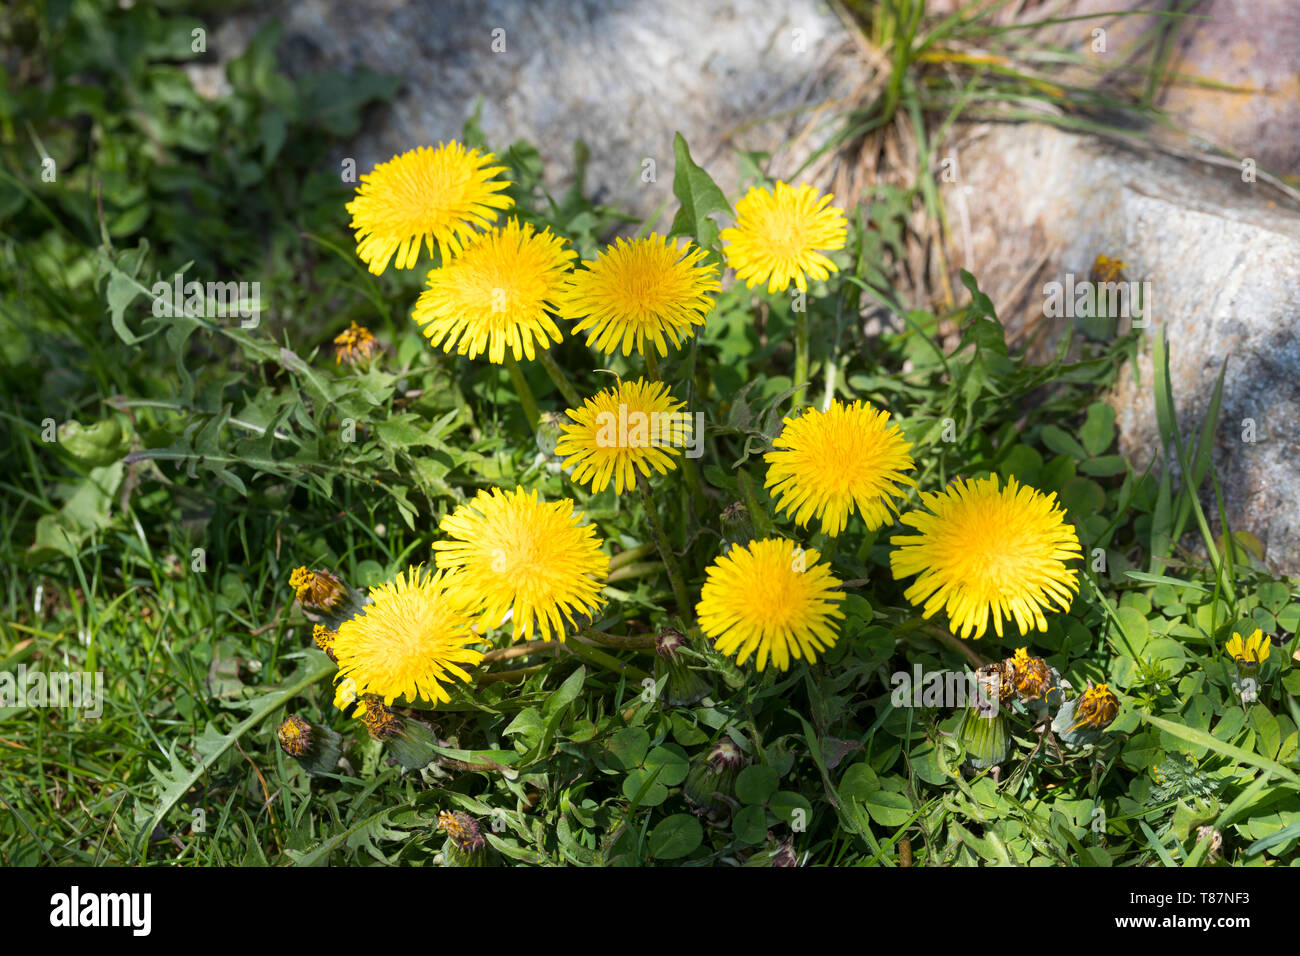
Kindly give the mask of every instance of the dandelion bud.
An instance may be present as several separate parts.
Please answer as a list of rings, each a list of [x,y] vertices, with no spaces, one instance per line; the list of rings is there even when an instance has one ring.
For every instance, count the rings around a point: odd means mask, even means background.
[[[745,762],[744,754],[730,738],[724,737],[710,748],[703,756],[697,756],[683,784],[683,795],[687,802],[712,820],[724,819],[730,812],[734,790],[735,778]]]
[[[734,502],[723,511],[720,518],[721,531],[724,541],[729,545],[735,545],[744,546],[754,539],[754,527],[749,512],[741,502]]]
[[[460,811],[442,811],[439,816],[437,828],[445,831],[448,835],[442,851],[445,865],[459,867],[482,867],[488,865],[487,844],[476,820],[468,814]]]
[[[327,727],[311,723],[294,713],[281,723],[277,730],[277,738],[283,751],[298,762],[311,775],[335,772],[341,753],[341,736]]]
[[[656,683],[666,676],[661,699],[667,706],[684,707],[696,703],[711,692],[712,686],[704,676],[689,667],[681,650],[687,646],[687,636],[674,629],[664,629],[656,638],[656,652],[655,669]]]
[[[1090,681],[1087,688],[1080,697],[1064,702],[1051,727],[1063,742],[1072,747],[1093,743],[1100,738],[1102,731],[1113,722],[1118,712],[1119,702],[1115,694],[1110,691],[1107,684],[1093,686]]]

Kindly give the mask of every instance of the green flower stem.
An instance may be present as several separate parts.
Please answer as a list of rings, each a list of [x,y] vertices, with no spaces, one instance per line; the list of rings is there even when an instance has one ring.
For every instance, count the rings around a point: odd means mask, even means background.
[[[632,563],[645,557],[655,550],[653,543],[643,543],[634,547],[626,549],[611,557],[609,566],[611,573],[626,564]]]
[[[535,654],[554,653],[560,646],[558,642],[550,641],[530,641],[523,644],[492,650],[485,653],[482,662],[485,665],[493,662],[513,659],[519,657]]]
[[[590,641],[610,647],[627,650],[653,650],[656,645],[656,638],[652,635],[644,635],[634,636],[610,634],[590,627],[584,627],[579,633]]]
[[[646,370],[646,375],[648,380],[656,382],[660,381],[660,373],[658,364],[658,360],[654,353],[653,346],[646,342],[646,348],[644,354]]]
[[[535,432],[538,426],[540,415],[537,403],[522,371],[511,353],[507,351],[505,355],[505,364],[518,397],[530,429]]]
[[[638,683],[651,676],[644,671],[624,662],[590,645],[579,633],[567,639],[564,646],[575,656],[585,661],[618,674],[624,675],[630,680]]]
[[[938,640],[964,656],[977,669],[990,663],[985,660],[964,641],[945,630],[918,617],[913,617],[894,630],[895,636],[907,638],[927,637]]]
[[[794,312],[795,322],[795,355],[792,386],[796,386],[797,390],[793,396],[793,407],[797,409],[803,406],[809,370],[809,324],[806,310]]]
[[[582,407],[582,399],[577,390],[560,366],[556,363],[549,350],[541,350],[538,354],[539,361],[563,397],[569,408],[576,409]]]
[[[475,683],[480,685],[505,681],[520,681],[535,673],[540,672],[547,665],[539,664],[523,668],[476,675]]]
[[[638,487],[641,493],[653,539],[660,552],[678,607],[678,613],[685,621],[691,617],[691,605],[683,577],[658,515],[647,483],[639,471],[636,476]]]
[[[665,569],[660,561],[650,561],[638,563],[627,564],[610,572],[606,582],[613,584],[619,581],[637,578],[661,572]]]

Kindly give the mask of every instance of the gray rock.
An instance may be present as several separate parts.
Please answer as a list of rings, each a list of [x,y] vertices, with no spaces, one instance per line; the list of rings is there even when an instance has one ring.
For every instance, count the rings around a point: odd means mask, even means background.
[[[402,77],[405,85],[392,104],[373,117],[353,148],[360,171],[407,149],[458,137],[478,97],[482,97],[481,126],[495,148],[523,138],[539,148],[552,189],[568,185],[575,141],[582,138],[592,151],[586,186],[596,198],[644,215],[672,203],[673,133],[681,130],[694,155],[731,194],[739,177],[734,148],[776,150],[804,124],[799,108],[821,103],[839,76],[830,66],[849,44],[840,22],[819,0],[729,0],[723,4],[684,0],[388,0],[275,0],[222,21],[209,46],[223,61],[239,54],[262,23],[277,18],[284,28],[280,49],[289,73],[326,68],[348,70],[360,64]],[[646,160],[654,161],[655,182],[642,182]]]
[[[956,234],[954,259],[972,271],[996,303],[1012,334],[1022,340],[1039,331],[1042,344],[1057,340],[1072,320],[1044,316],[1047,283],[1086,278],[1095,257],[1103,253],[1126,261],[1128,279],[1148,282],[1152,300],[1146,335],[1168,330],[1174,398],[1186,438],[1200,426],[1221,364],[1228,358],[1221,423],[1216,435],[1214,460],[1232,528],[1252,532],[1266,544],[1268,560],[1285,573],[1300,574],[1300,351],[1300,213],[1290,199],[1263,182],[1245,183],[1239,167],[1192,163],[1156,153],[1137,152],[1039,125],[983,126],[959,152],[961,181],[946,188],[945,197]],[[1152,370],[1148,347],[1135,370],[1126,370],[1114,397],[1123,452],[1142,469],[1160,449],[1151,390]],[[1254,421],[1255,442],[1242,441],[1246,419]],[[1203,500],[1214,510],[1212,489]]]

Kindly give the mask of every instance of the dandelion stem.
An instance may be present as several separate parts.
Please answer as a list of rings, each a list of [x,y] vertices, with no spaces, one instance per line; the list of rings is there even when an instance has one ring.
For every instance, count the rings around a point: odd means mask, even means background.
[[[607,581],[612,584],[618,581],[636,578],[663,571],[664,567],[660,561],[649,561],[625,565],[610,572]]]
[[[647,378],[651,381],[660,381],[660,372],[658,364],[658,360],[653,351],[653,347],[647,344],[646,349],[644,354]]]
[[[611,557],[609,566],[611,572],[626,564],[634,562],[650,554],[654,549],[654,544],[647,542],[624,550]]]
[[[539,361],[544,368],[570,408],[581,408],[582,400],[577,390],[560,366],[556,363],[549,350],[543,350],[538,353]]]
[[[592,646],[579,634],[566,641],[565,646],[574,656],[618,674],[625,675],[631,680],[638,682],[650,676],[642,670],[624,662]]]
[[[638,487],[641,493],[652,535],[662,557],[678,607],[678,612],[684,619],[688,619],[691,613],[691,607],[684,579],[657,513],[648,485],[639,471],[636,476]]]
[[[534,395],[521,369],[513,356],[507,351],[505,355],[505,363],[529,427],[535,432],[538,426],[540,414]]]
[[[794,312],[795,326],[795,354],[792,386],[797,388],[793,398],[793,406],[796,410],[803,405],[809,369],[809,323],[806,309],[799,309]]]
[[[483,664],[513,659],[519,657],[535,654],[554,653],[560,646],[558,642],[550,641],[531,641],[523,644],[492,650],[485,653],[482,660]]]
[[[522,668],[482,674],[477,676],[475,682],[479,685],[504,681],[519,681],[525,679],[529,676],[542,670],[546,665],[540,664]]]
[[[579,633],[590,641],[610,647],[629,650],[650,650],[656,646],[656,638],[652,635],[644,635],[636,636],[611,634],[589,627],[581,629]]]

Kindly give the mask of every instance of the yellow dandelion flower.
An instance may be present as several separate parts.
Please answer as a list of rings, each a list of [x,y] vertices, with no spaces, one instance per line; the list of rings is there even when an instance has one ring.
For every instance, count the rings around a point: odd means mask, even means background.
[[[573,423],[564,425],[554,453],[563,458],[562,468],[575,467],[571,477],[576,483],[589,485],[593,493],[604,490],[613,478],[616,495],[635,486],[635,471],[649,477],[652,467],[662,475],[677,468],[672,456],[679,456],[691,430],[687,417],[679,411],[684,403],[673,401],[666,384],[640,380],[625,381],[586,400],[582,408],[566,410]]]
[[[536,492],[517,487],[513,492],[483,491],[442,520],[439,529],[452,540],[434,542],[438,567],[457,569],[457,584],[471,608],[481,610],[484,625],[499,627],[511,611],[514,639],[531,638],[535,631],[542,640],[565,639],[565,622],[574,627],[574,614],[591,615],[605,603],[602,593],[608,573],[608,558],[601,550],[602,541],[569,499],[550,503],[540,500]]]
[[[1081,726],[1097,730],[1103,730],[1113,722],[1118,712],[1119,700],[1105,683],[1094,686],[1089,686],[1077,701],[1074,713],[1076,718],[1069,730],[1073,730]]]
[[[1003,618],[1014,619],[1022,635],[1032,627],[1046,631],[1043,609],[1054,604],[1065,611],[1078,588],[1077,571],[1067,568],[1064,562],[1082,557],[1075,529],[1067,522],[1054,493],[1045,495],[1011,477],[1000,491],[997,476],[974,480],[958,479],[940,494],[921,493],[922,503],[932,514],[917,509],[901,516],[901,522],[917,529],[920,535],[892,536],[891,566],[895,579],[920,575],[904,594],[914,605],[924,604],[923,617],[928,619],[941,608],[947,608],[950,631],[963,637],[984,635],[990,614],[998,637],[1003,636]]]
[[[489,362],[504,364],[507,347],[517,362],[526,356],[531,361],[537,352],[562,341],[562,333],[549,312],[555,311],[554,298],[577,253],[567,248],[565,239],[511,219],[501,229],[477,235],[466,241],[464,249],[457,257],[428,273],[428,288],[419,296],[412,316],[433,346],[473,358],[486,351]]]
[[[839,268],[822,252],[843,249],[847,236],[847,222],[841,209],[829,205],[833,195],[819,196],[818,190],[806,183],[796,188],[778,181],[774,192],[755,186],[736,205],[736,226],[721,231],[726,262],[749,289],[766,281],[769,293],[785,291],[792,280],[800,291],[806,291],[808,278],[824,280]]]
[[[756,669],[763,671],[769,659],[780,671],[788,670],[792,658],[814,662],[818,651],[831,648],[838,638],[838,619],[844,616],[838,604],[845,597],[828,565],[818,564],[819,552],[798,548],[794,542],[782,539],[764,539],[733,547],[709,566],[696,610],[700,626],[722,654],[738,653],[737,665],[756,653]]]
[[[349,328],[334,338],[333,342],[336,352],[336,365],[346,361],[350,365],[357,365],[368,361],[379,349],[379,343],[368,329],[360,326],[354,321]]]
[[[915,486],[915,481],[903,472],[915,469],[909,445],[898,426],[889,422],[889,413],[858,401],[849,406],[835,400],[826,412],[810,409],[796,417],[786,417],[782,431],[774,443],[775,450],[764,456],[769,467],[765,484],[778,498],[777,509],[794,513],[795,522],[805,527],[813,516],[820,519],[822,532],[835,537],[845,528],[848,515],[858,511],[870,531],[890,521],[898,509],[893,500],[905,496],[899,484]]]
[[[703,325],[714,304],[710,294],[721,289],[716,266],[702,264],[707,253],[689,243],[680,249],[656,233],[647,238],[628,241],[621,238],[569,276],[561,293],[560,312],[565,318],[574,321],[573,333],[588,332],[587,343],[608,354],[618,350],[621,342],[622,355],[644,354],[646,340],[652,341],[660,356],[667,356],[666,337],[677,347],[695,333],[695,326]]]
[[[440,572],[431,574],[419,565],[398,574],[394,581],[369,589],[371,601],[359,614],[341,624],[332,645],[339,666],[338,681],[351,681],[346,699],[373,694],[390,703],[400,697],[412,702],[418,698],[446,702],[451,699],[443,684],[456,679],[469,682],[470,676],[464,666],[473,667],[482,659],[482,653],[467,646],[480,640],[471,628],[472,617],[449,587],[449,579]]]
[[[1225,647],[1226,652],[1237,662],[1249,668],[1254,668],[1266,661],[1271,651],[1271,641],[1262,634],[1262,629],[1257,628],[1247,639],[1235,632]]]
[[[486,228],[494,222],[498,211],[512,207],[513,199],[500,193],[510,182],[494,178],[506,168],[494,165],[496,158],[453,141],[436,147],[419,147],[376,165],[371,173],[363,174],[354,199],[345,206],[352,215],[351,228],[355,230],[358,254],[375,276],[383,273],[391,260],[398,269],[414,268],[423,238],[431,256],[436,242],[444,263],[460,251],[463,240],[474,232],[475,227]]]

